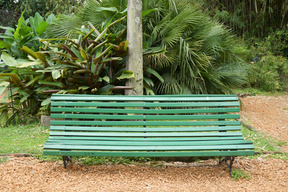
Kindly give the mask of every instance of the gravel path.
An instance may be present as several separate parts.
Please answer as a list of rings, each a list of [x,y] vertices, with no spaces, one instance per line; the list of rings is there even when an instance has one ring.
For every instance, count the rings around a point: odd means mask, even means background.
[[[37,160],[32,158],[13,158],[8,163],[0,165],[0,190],[3,191],[66,191],[102,191],[106,192],[117,191],[151,191],[155,192],[164,191],[190,191],[272,191],[287,191],[288,175],[288,161],[276,160],[277,159],[269,160],[260,158],[252,160],[241,158],[235,160],[234,168],[238,168],[245,169],[253,179],[242,179],[236,182],[230,178],[227,169],[225,165],[217,165],[217,160],[209,160],[194,164],[193,163],[187,164],[175,163],[169,166],[153,167],[147,165],[127,166],[122,165],[98,166],[94,166],[84,167],[76,165],[66,170],[57,162],[45,162],[41,163]]]
[[[288,95],[283,96],[255,96],[243,98],[241,100],[243,104],[241,112],[241,118],[246,121],[251,122],[253,127],[260,131],[264,132],[264,133],[273,137],[284,141],[288,143]],[[288,153],[288,146],[283,146],[283,150]]]
[[[28,157],[24,158],[16,157],[10,157],[8,162],[0,165],[0,191],[78,191],[138,191],[170,191],[257,191],[281,191],[286,192],[288,188],[288,161],[284,161],[279,159],[265,159],[265,155],[253,160],[242,157],[236,157],[233,167],[234,169],[238,168],[244,170],[250,174],[251,179],[241,179],[237,181],[230,179],[226,165],[219,165],[216,159],[190,163],[174,162],[165,164],[161,166],[152,166],[144,164],[138,165],[105,165],[84,167],[76,164],[66,170],[63,167],[62,162],[41,162],[34,158]],[[271,97],[251,97],[243,98],[242,118],[252,123],[255,128],[272,136],[288,142],[288,116],[286,108],[288,107],[288,94],[287,96]],[[287,147],[283,148],[287,153]]]

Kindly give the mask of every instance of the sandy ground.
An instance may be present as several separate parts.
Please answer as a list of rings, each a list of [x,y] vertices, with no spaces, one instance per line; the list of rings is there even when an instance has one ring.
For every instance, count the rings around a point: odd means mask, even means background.
[[[236,181],[230,178],[225,165],[218,165],[217,160],[209,160],[194,164],[183,164],[176,162],[169,166],[153,167],[146,165],[139,165],[135,166],[131,165],[107,165],[83,167],[79,165],[75,165],[66,170],[57,162],[45,162],[41,163],[37,160],[33,158],[13,158],[8,163],[0,165],[0,190],[3,191],[108,191],[156,191],[218,191],[287,191],[288,173],[288,162],[274,159],[270,160],[260,158],[252,160],[241,158],[235,160],[234,168],[238,168],[245,169],[250,175],[252,179],[243,179]]]
[[[288,142],[288,95],[283,96],[256,96],[244,98],[240,99],[243,102],[241,114],[241,118],[245,120],[246,122],[250,122],[256,129],[266,134],[278,139]],[[288,146],[283,146],[283,150],[288,153]]]
[[[192,163],[173,162],[165,164],[161,166],[153,166],[144,164],[138,165],[112,165],[82,166],[77,163],[65,170],[61,162],[43,162],[31,157],[22,158],[10,157],[8,162],[0,165],[0,191],[88,191],[158,191],[245,191],[288,191],[288,161],[284,161],[279,159],[266,159],[264,155],[256,159],[250,159],[242,157],[237,157],[232,168],[245,170],[252,177],[249,179],[240,179],[238,182],[230,178],[226,165],[223,164],[219,165],[215,159]],[[248,97],[242,99],[244,105],[241,113],[243,119],[252,123],[253,126],[269,135],[283,140],[288,142],[288,116],[286,108],[288,107],[288,94],[287,96],[271,97]],[[286,146],[283,150],[287,150]]]

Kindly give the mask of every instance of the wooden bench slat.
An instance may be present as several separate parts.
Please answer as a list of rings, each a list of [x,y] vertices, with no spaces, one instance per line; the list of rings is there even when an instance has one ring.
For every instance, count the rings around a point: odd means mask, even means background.
[[[58,114],[52,113],[50,118],[60,118],[67,119],[65,118],[78,119],[104,119],[102,120],[109,119],[114,120],[118,119],[133,120],[167,120],[191,120],[210,119],[239,119],[241,115],[237,114],[233,114],[229,115],[225,114],[213,115],[166,115],[115,115],[117,114],[112,115],[86,114]]]
[[[233,150],[250,149],[254,149],[254,147],[252,144],[232,145],[221,145],[201,146],[150,146],[117,146],[119,145],[111,146],[101,146],[81,145],[71,145],[55,144],[51,145],[49,144],[45,144],[45,148],[47,149],[78,150],[94,150],[115,151],[151,151],[149,150],[156,151],[175,151],[179,150],[183,151],[192,150]]]
[[[53,95],[51,100],[58,101],[56,100],[75,101],[112,101],[110,100],[117,101],[146,101],[144,102],[150,101],[154,101],[152,102],[159,101],[186,101],[234,101],[238,101],[238,97],[234,95],[235,96],[224,96],[226,97],[220,96],[216,96],[212,97],[208,96],[196,97],[187,97],[183,96],[173,97],[168,96],[164,97],[154,96],[155,97],[139,96],[124,96],[126,97],[118,96],[108,96],[110,97],[98,95],[97,97],[93,96],[85,96],[87,97],[79,96],[69,96],[71,95],[61,96],[61,97]]]
[[[182,95],[149,95],[148,97],[152,98],[159,97],[165,97],[163,98],[172,97],[178,97],[176,98],[183,97],[237,97],[237,95],[233,94],[232,95],[226,94],[186,94]],[[110,98],[114,98],[123,97],[127,98],[140,97],[144,98],[148,96],[146,95],[137,95],[133,96],[129,95],[109,95]],[[69,94],[70,97],[80,97],[78,96],[85,97],[91,97],[91,95],[84,94],[78,95],[80,94]],[[52,97],[66,97],[69,95],[65,94],[53,94]],[[95,96],[104,96],[106,97],[108,95],[92,95]]]
[[[123,113],[144,114],[178,114],[205,113],[222,113],[235,112],[239,112],[239,108],[217,108],[191,109],[148,109],[150,110],[144,109],[128,109],[130,108],[125,109],[113,108],[114,109],[100,108],[85,108],[65,107],[66,108],[51,107],[51,112],[74,112],[95,113]]]
[[[239,144],[252,144],[252,142],[241,139],[239,140],[228,140],[212,141],[208,140],[202,141],[164,141],[160,142],[146,141],[145,142],[141,141],[118,141],[117,144],[119,146],[198,146],[219,145],[232,145]],[[115,141],[96,141],[76,140],[69,140],[49,139],[45,144],[52,145],[62,144],[67,145],[87,145],[96,146],[100,145],[109,146],[115,146]]]
[[[51,131],[50,134],[52,136],[80,136],[93,137],[97,136],[116,137],[209,137],[207,136],[216,137],[221,137],[238,136],[242,136],[242,132],[199,132],[193,133],[187,132],[165,133],[167,132],[161,133],[141,133],[135,132],[137,133],[121,132],[116,132],[118,133],[110,132],[61,132],[55,132]]]
[[[212,125],[210,126],[217,125],[221,126],[228,125],[240,125],[240,121],[67,121],[55,120],[51,120],[50,123],[52,125],[94,125],[101,126],[99,125],[110,126],[205,126]]]
[[[228,107],[239,106],[239,102],[238,101],[232,102],[189,102],[173,103],[169,102],[163,103],[150,103],[140,102],[136,103],[128,102],[81,102],[70,102],[66,101],[68,102],[53,102],[52,101],[51,106],[63,106],[90,107]]]
[[[241,126],[233,126],[213,127],[155,127],[145,127],[147,128],[141,127],[97,127],[69,126],[51,126],[50,129],[52,131],[57,131],[55,130],[62,131],[85,131],[102,132],[100,131],[111,132],[123,131],[130,132],[187,132],[212,131],[234,131],[241,130]]]
[[[178,152],[173,152],[169,151],[161,152],[152,151],[146,152],[125,152],[119,151],[115,152],[105,151],[107,152],[93,151],[57,151],[45,150],[43,155],[54,155],[69,156],[73,155],[74,156],[112,156],[133,157],[184,157],[203,157],[224,156],[237,156],[254,155],[254,150],[238,151],[204,151]]]
[[[176,141],[206,141],[233,140],[240,140],[244,138],[241,136],[233,136],[229,137],[229,136],[221,137],[217,136],[205,137],[150,137],[146,138],[142,137],[95,137],[91,136],[87,137],[83,136],[84,137],[70,136],[50,136],[49,139],[52,140],[87,140],[100,141],[98,140],[108,141],[112,141],[116,142],[121,141],[132,141],[136,142],[139,141],[143,142],[150,141],[164,142],[167,141],[171,142]]]

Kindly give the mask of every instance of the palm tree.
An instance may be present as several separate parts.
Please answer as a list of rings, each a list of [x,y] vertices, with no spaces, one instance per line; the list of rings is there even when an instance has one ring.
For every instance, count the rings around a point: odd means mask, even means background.
[[[237,43],[234,39],[233,35],[222,25],[212,20],[206,15],[195,5],[188,0],[143,0],[143,40],[144,69],[154,69],[163,77],[164,81],[161,81],[157,78],[150,77],[153,81],[144,78],[144,83],[151,86],[155,85],[153,91],[158,94],[208,93],[229,92],[229,87],[240,85],[244,82],[246,72],[244,63],[237,54]],[[113,20],[126,14],[127,0],[103,0],[100,2],[93,0],[89,0],[87,4],[79,14],[66,18],[59,23],[51,30],[52,34],[62,34],[63,30],[66,33],[74,27],[78,27],[83,24],[85,25],[88,21],[99,27],[104,26]],[[123,23],[112,29],[114,33],[121,33],[125,32],[125,26]]]

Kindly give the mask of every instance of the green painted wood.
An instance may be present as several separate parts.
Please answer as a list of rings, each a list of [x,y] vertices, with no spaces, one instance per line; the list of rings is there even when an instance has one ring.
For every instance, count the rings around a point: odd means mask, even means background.
[[[241,130],[241,126],[233,126],[213,127],[156,127],[158,128],[148,127],[144,128],[144,127],[97,127],[86,127],[66,126],[51,126],[50,129],[52,131],[90,131],[97,132],[101,131],[110,132],[138,132],[188,132],[188,131],[192,132],[201,131],[234,131]]]
[[[187,95],[183,94],[185,95],[143,95],[141,96],[137,95],[136,97],[147,97],[151,98],[158,97],[237,97],[237,95],[233,94],[228,95],[222,94],[185,94]],[[70,95],[64,94],[52,94],[52,97],[68,97],[66,96],[75,97],[75,96],[77,97],[81,96],[82,97],[89,97],[100,96],[98,95],[80,94],[68,94]],[[106,95],[104,96],[115,97],[123,97],[127,98],[131,97],[135,97],[135,96],[127,95]]]
[[[224,145],[216,146],[218,145],[210,146],[117,146],[119,145],[111,146],[101,146],[81,145],[71,145],[55,144],[51,145],[49,144],[45,144],[44,148],[47,149],[52,149],[73,150],[94,150],[115,151],[148,151],[152,150],[155,151],[175,151],[182,150],[180,151],[195,150],[233,150],[250,149],[254,149],[254,147],[252,144],[238,145]]]
[[[115,115],[117,114],[111,115],[103,115],[95,114],[97,115],[87,114],[58,114],[52,113],[50,118],[62,118],[67,119],[65,118],[74,119],[114,119],[137,120],[145,120],[143,119],[150,120],[191,120],[212,119],[239,119],[240,115],[239,114],[235,114],[229,115],[231,114],[209,115],[159,115]]]
[[[51,121],[51,130],[49,138],[44,147],[44,155],[85,156],[149,156],[153,157],[174,156],[227,156],[250,155],[254,154],[252,142],[244,140],[241,132],[240,121],[231,120],[240,118],[239,114],[230,114],[228,113],[239,112],[239,103],[237,95],[187,95],[135,96],[67,95],[52,95],[51,117],[60,119]],[[226,119],[229,121],[212,121],[212,119]],[[202,113],[194,115],[196,113]]]
[[[240,151],[201,151],[185,152],[181,151],[175,152],[156,152],[152,151],[148,152],[125,152],[119,151],[115,152],[105,151],[107,152],[95,151],[59,151],[45,150],[43,155],[74,156],[112,156],[133,157],[189,157],[193,156],[198,157],[212,157],[217,156],[215,157],[222,156],[239,156],[254,155],[254,150]]]
[[[211,141],[176,141],[172,142],[170,141],[154,142],[150,142],[136,141],[138,142],[132,141],[119,141],[117,142],[117,146],[200,146],[221,145],[231,145],[248,144],[252,144],[252,142],[241,139],[242,140],[231,140]],[[115,141],[97,141],[77,140],[60,140],[58,139],[56,140],[52,139],[54,140],[48,140],[45,144],[52,145],[56,145],[60,144],[65,145],[83,145],[96,146],[100,145],[107,146],[115,146]]]
[[[139,142],[137,141],[145,142],[152,141],[161,142],[170,141],[168,142],[187,141],[218,141],[223,140],[221,141],[230,140],[240,140],[244,138],[241,136],[234,136],[228,137],[230,136],[220,137],[147,137],[149,138],[141,137],[98,137],[88,136],[90,137],[84,136],[80,137],[74,136],[50,136],[49,139],[52,140],[85,140],[90,141],[88,140],[95,141],[116,141],[114,142],[123,141],[130,141]]]
[[[175,132],[169,133],[142,133],[135,132],[137,133],[121,132],[117,133],[111,132],[104,133],[104,132],[56,132],[51,131],[50,134],[52,136],[77,136],[96,137],[94,136],[103,137],[210,137],[223,137],[238,136],[242,136],[242,132],[199,132],[193,133],[187,132],[173,133]]]
[[[87,107],[170,107],[220,107],[231,107],[235,106],[237,107],[239,106],[239,102],[191,102],[173,103],[169,102],[161,103],[156,103],[158,102],[153,103],[137,102],[139,103],[125,102],[98,102],[68,102],[62,101],[64,102],[53,102],[52,101],[51,106],[68,106],[72,107],[76,106]]]
[[[148,96],[127,96],[123,97],[115,96],[109,96],[105,95],[105,96],[100,95],[96,95],[86,96],[84,97],[80,95],[76,96],[72,96],[68,95],[59,97],[53,95],[51,99],[53,101],[61,100],[70,101],[121,101],[146,101],[144,102],[150,101],[154,102],[155,101],[182,101],[180,102],[187,101],[238,101],[238,97],[236,95],[232,96],[227,96],[223,97],[221,96],[215,97],[217,96],[211,97],[208,96],[204,97],[180,97],[182,96],[174,97],[167,96],[165,97],[160,97],[156,96],[152,97]]]
[[[240,125],[240,121],[68,121],[54,120],[50,120],[50,125],[90,125],[119,126],[201,126],[226,125]]]
[[[204,113],[221,113],[236,112],[240,112],[239,108],[217,108],[189,109],[139,109],[128,109],[130,108],[125,109],[121,109],[115,108],[111,109],[103,108],[86,108],[66,107],[59,108],[57,107],[51,107],[51,112],[74,112],[95,113],[122,113],[143,114],[177,114]]]

